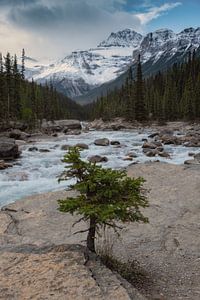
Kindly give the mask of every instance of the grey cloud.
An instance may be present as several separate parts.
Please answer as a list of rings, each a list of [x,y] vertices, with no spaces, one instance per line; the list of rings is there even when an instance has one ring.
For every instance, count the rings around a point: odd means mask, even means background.
[[[0,0],[0,6],[8,6],[6,7],[12,6],[16,6],[21,5],[25,6],[29,5],[33,5],[33,4],[38,2],[38,0]]]
[[[23,0],[0,0],[0,13],[5,9],[6,20],[8,24],[17,30],[25,32],[33,42],[30,42],[31,55],[45,55],[53,57],[62,55],[78,48],[85,49],[95,46],[109,35],[111,31],[115,31],[127,28],[132,28],[140,32],[142,28],[140,19],[132,13],[139,7],[146,2],[146,5],[151,2],[135,0]]]
[[[35,0],[31,1],[15,0],[14,2],[20,4],[26,1],[26,5],[20,5],[13,7],[11,5],[8,15],[9,21],[19,26],[25,26],[33,30],[37,30],[38,28],[46,30],[46,27],[52,27],[61,25],[65,24],[78,26],[80,23],[84,26],[90,23],[93,27],[101,21],[101,19],[109,21],[109,18],[113,18],[113,14],[117,14],[122,13],[126,10],[126,6],[131,4],[131,9],[138,7],[139,3],[145,3],[137,0],[56,0]],[[6,1],[4,0],[0,0],[0,4]],[[8,0],[8,4],[14,1]],[[131,13],[126,12],[131,16]]]

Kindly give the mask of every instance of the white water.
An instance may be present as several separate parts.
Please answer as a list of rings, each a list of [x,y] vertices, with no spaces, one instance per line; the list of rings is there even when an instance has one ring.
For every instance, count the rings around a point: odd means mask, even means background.
[[[199,148],[188,148],[181,146],[166,146],[165,150],[171,154],[171,160],[159,157],[151,158],[144,155],[141,147],[143,143],[142,139],[147,138],[150,133],[150,131],[140,134],[136,131],[97,131],[92,131],[76,136],[64,136],[52,139],[44,139],[34,143],[26,145],[22,147],[22,157],[16,161],[14,167],[1,171],[0,172],[0,206],[7,204],[24,197],[30,195],[52,191],[60,190],[67,187],[71,182],[63,182],[58,185],[58,175],[61,174],[64,169],[64,165],[61,161],[65,152],[61,150],[61,145],[74,145],[80,142],[88,144],[89,148],[88,150],[81,151],[82,158],[86,159],[93,155],[102,155],[108,157],[108,162],[103,164],[105,167],[120,168],[126,167],[133,162],[122,160],[131,151],[137,154],[138,157],[133,160],[143,163],[147,161],[153,161],[158,160],[170,163],[181,164],[188,158],[188,152],[198,152]],[[102,147],[93,145],[96,138],[105,138],[106,136],[110,140],[116,140],[120,142],[122,146],[120,149],[115,146]],[[51,151],[47,153],[41,153],[37,151],[33,152],[28,151],[28,147],[36,146],[39,149],[47,149]]]

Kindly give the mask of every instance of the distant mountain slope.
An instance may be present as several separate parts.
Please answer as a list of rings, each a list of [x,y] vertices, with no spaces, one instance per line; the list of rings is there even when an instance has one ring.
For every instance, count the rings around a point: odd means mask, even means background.
[[[31,66],[27,71],[27,78],[31,80],[32,76],[36,81],[43,84],[47,81],[52,81],[56,88],[63,93],[81,103],[85,103],[93,101],[99,96],[106,93],[108,89],[112,89],[121,85],[126,75],[126,70],[132,65],[134,70],[139,53],[141,55],[141,59],[143,66],[143,70],[145,77],[160,70],[162,71],[172,66],[174,62],[182,62],[186,57],[188,52],[197,49],[200,53],[200,28],[188,28],[177,34],[168,29],[161,29],[143,36],[131,29],[126,29],[110,35],[105,41],[101,42],[97,48],[84,51],[76,51],[62,59],[50,65],[43,65]]]

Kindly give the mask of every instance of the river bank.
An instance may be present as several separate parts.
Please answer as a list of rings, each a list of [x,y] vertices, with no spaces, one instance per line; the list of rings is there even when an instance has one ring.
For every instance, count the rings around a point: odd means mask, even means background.
[[[200,210],[199,206],[200,192],[200,166],[184,166],[155,162],[130,166],[127,173],[131,176],[143,176],[146,180],[145,186],[149,191],[148,195],[150,207],[145,209],[145,213],[149,218],[150,224],[127,224],[121,232],[121,240],[110,232],[109,233],[113,242],[113,254],[123,261],[137,261],[145,274],[144,281],[137,288],[149,299],[172,300],[170,299],[198,300],[200,293],[199,284],[200,268],[199,247],[200,249],[199,228]],[[25,245],[34,245],[38,247],[46,247],[50,245],[73,244],[84,244],[85,234],[72,235],[75,231],[86,228],[86,224],[81,223],[75,228],[71,227],[76,218],[67,214],[63,214],[57,211],[57,200],[72,195],[74,191],[59,191],[61,192],[50,193],[32,196],[9,205],[1,212],[0,249],[5,252],[17,247],[19,248]],[[5,276],[4,270],[1,276]]]

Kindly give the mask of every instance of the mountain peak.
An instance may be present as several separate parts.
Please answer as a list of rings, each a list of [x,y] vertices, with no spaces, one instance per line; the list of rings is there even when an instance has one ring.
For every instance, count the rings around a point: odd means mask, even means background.
[[[134,48],[138,47],[143,37],[142,36],[142,35],[131,29],[127,28],[127,29],[122,30],[114,33],[114,32],[111,33],[109,37],[98,45],[98,47],[130,47]]]

